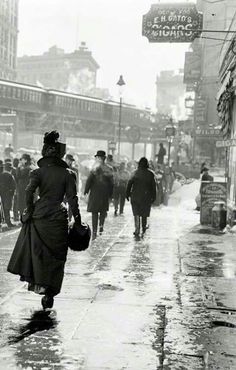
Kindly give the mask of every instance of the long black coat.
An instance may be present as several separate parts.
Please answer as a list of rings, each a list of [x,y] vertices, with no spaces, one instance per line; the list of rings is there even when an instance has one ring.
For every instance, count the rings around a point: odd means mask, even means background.
[[[68,214],[63,200],[65,195],[70,206],[74,217],[80,216],[76,191],[76,182],[75,177],[71,170],[67,168],[67,164],[60,159],[47,157],[39,160],[38,164],[40,168],[31,172],[30,181],[26,189],[26,201],[29,219],[23,226],[10,260],[8,267],[8,271],[21,276],[21,280],[26,280],[29,284],[29,289],[39,293],[50,293],[56,296],[60,291],[64,274],[64,266],[66,259],[68,247]],[[34,204],[34,193],[38,187],[39,193],[39,198]]]
[[[14,178],[12,174],[8,172],[4,172],[0,174],[0,194],[2,201],[4,205],[4,209],[9,210],[12,208],[12,202],[13,198],[16,188],[16,184]]]
[[[148,169],[139,168],[135,172],[131,178],[128,183],[126,193],[126,197],[131,197],[131,202],[133,214],[135,216],[149,217],[150,213],[151,205],[156,199],[156,184],[153,172]]]
[[[86,182],[84,194],[89,194],[88,206],[87,208],[88,212],[99,213],[103,213],[109,211],[109,200],[111,199],[113,192],[113,184],[114,184],[112,168],[105,164],[101,164],[95,169],[91,171],[88,178]]]

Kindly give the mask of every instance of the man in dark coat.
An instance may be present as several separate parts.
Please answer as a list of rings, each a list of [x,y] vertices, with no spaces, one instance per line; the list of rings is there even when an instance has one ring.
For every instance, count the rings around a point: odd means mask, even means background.
[[[119,214],[122,215],[124,210],[126,191],[127,184],[130,176],[128,171],[125,168],[125,163],[121,161],[120,165],[117,170],[117,173],[115,174],[116,178],[113,195],[114,200],[115,216],[116,216],[118,212],[118,207],[119,209]]]
[[[158,159],[157,163],[159,164],[163,164],[164,162],[164,157],[166,154],[166,150],[163,145],[163,143],[160,143],[160,146],[158,154],[156,155]]]
[[[25,194],[25,190],[29,182],[30,175],[31,169],[30,164],[31,166],[31,159],[30,155],[25,153],[26,154],[23,154],[20,160],[20,165],[17,167],[16,172],[17,193],[18,210],[21,215],[26,207]]]
[[[209,170],[205,165],[202,169],[202,173],[200,189],[200,195],[201,197],[202,187],[202,182],[213,182],[214,180],[214,178],[210,175],[209,174]],[[200,209],[200,205],[198,202],[196,209],[197,210],[199,211]]]
[[[14,227],[14,226],[11,222],[10,215],[10,211],[12,208],[12,204],[14,195],[16,188],[16,186],[14,178],[12,174],[11,173],[12,167],[11,163],[7,162],[5,162],[4,170],[0,175],[0,194],[2,202],[3,210],[5,221],[8,227]]]
[[[155,201],[156,197],[156,185],[154,176],[153,172],[149,170],[148,166],[148,160],[143,156],[139,161],[138,168],[133,175],[129,181],[127,186],[126,197],[128,201],[131,197],[131,202],[135,225],[135,230],[134,235],[139,238],[140,228],[140,216],[142,221],[142,234],[144,234],[146,230],[147,226],[147,219],[150,215],[151,204]]]
[[[65,161],[70,169],[71,169],[74,174],[76,182],[76,190],[78,191],[79,178],[78,169],[72,165],[75,160],[74,158],[71,154],[67,153],[65,157]],[[69,206],[68,213],[69,217],[69,221],[71,221],[72,217],[72,211]],[[68,204],[67,200],[66,201]]]
[[[109,210],[109,202],[112,197],[113,191],[113,173],[111,167],[105,164],[106,153],[100,149],[95,156],[96,162],[94,169],[90,173],[88,178],[86,182],[84,194],[89,194],[88,206],[87,208],[88,212],[92,212],[92,217],[93,241],[97,236],[98,220],[99,222],[99,232],[102,233],[103,231],[105,219],[107,215],[107,211]]]

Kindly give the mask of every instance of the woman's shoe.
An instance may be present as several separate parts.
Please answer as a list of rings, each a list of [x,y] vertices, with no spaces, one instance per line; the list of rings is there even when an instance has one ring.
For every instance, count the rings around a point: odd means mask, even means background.
[[[54,301],[54,300],[53,296],[50,296],[46,295],[42,297],[41,302],[42,306],[44,310],[48,308],[49,308],[49,309],[53,307]]]

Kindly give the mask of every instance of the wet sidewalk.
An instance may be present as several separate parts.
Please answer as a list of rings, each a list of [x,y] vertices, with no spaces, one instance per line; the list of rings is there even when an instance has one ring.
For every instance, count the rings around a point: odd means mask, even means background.
[[[199,187],[198,182],[184,186],[172,195],[168,207],[153,208],[150,220],[150,227],[143,239],[133,240],[133,220],[129,203],[126,207],[124,217],[114,217],[111,209],[104,234],[92,243],[88,251],[80,253],[69,252],[62,292],[55,300],[55,305],[50,314],[45,314],[41,309],[39,296],[27,292],[25,285],[19,282],[18,278],[5,272],[7,262],[17,235],[17,231],[1,237],[0,277],[2,289],[0,296],[0,369],[45,369],[117,370],[206,369],[219,370],[236,369],[236,315],[236,283],[235,279],[236,259],[234,248],[236,235],[213,234],[207,229],[199,226],[199,213],[194,211],[195,205],[194,199]],[[84,218],[91,217],[84,213]]]

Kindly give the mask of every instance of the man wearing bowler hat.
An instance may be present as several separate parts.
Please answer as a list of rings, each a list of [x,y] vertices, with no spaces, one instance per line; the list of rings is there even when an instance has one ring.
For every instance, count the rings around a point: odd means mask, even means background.
[[[107,211],[109,210],[109,202],[112,197],[113,189],[113,173],[111,167],[105,164],[106,154],[104,150],[98,150],[95,156],[96,160],[96,164],[90,173],[86,182],[84,194],[89,194],[89,197],[87,210],[92,213],[92,218],[93,240],[97,238],[98,222],[99,224],[99,231],[102,235],[105,219],[107,215]]]

